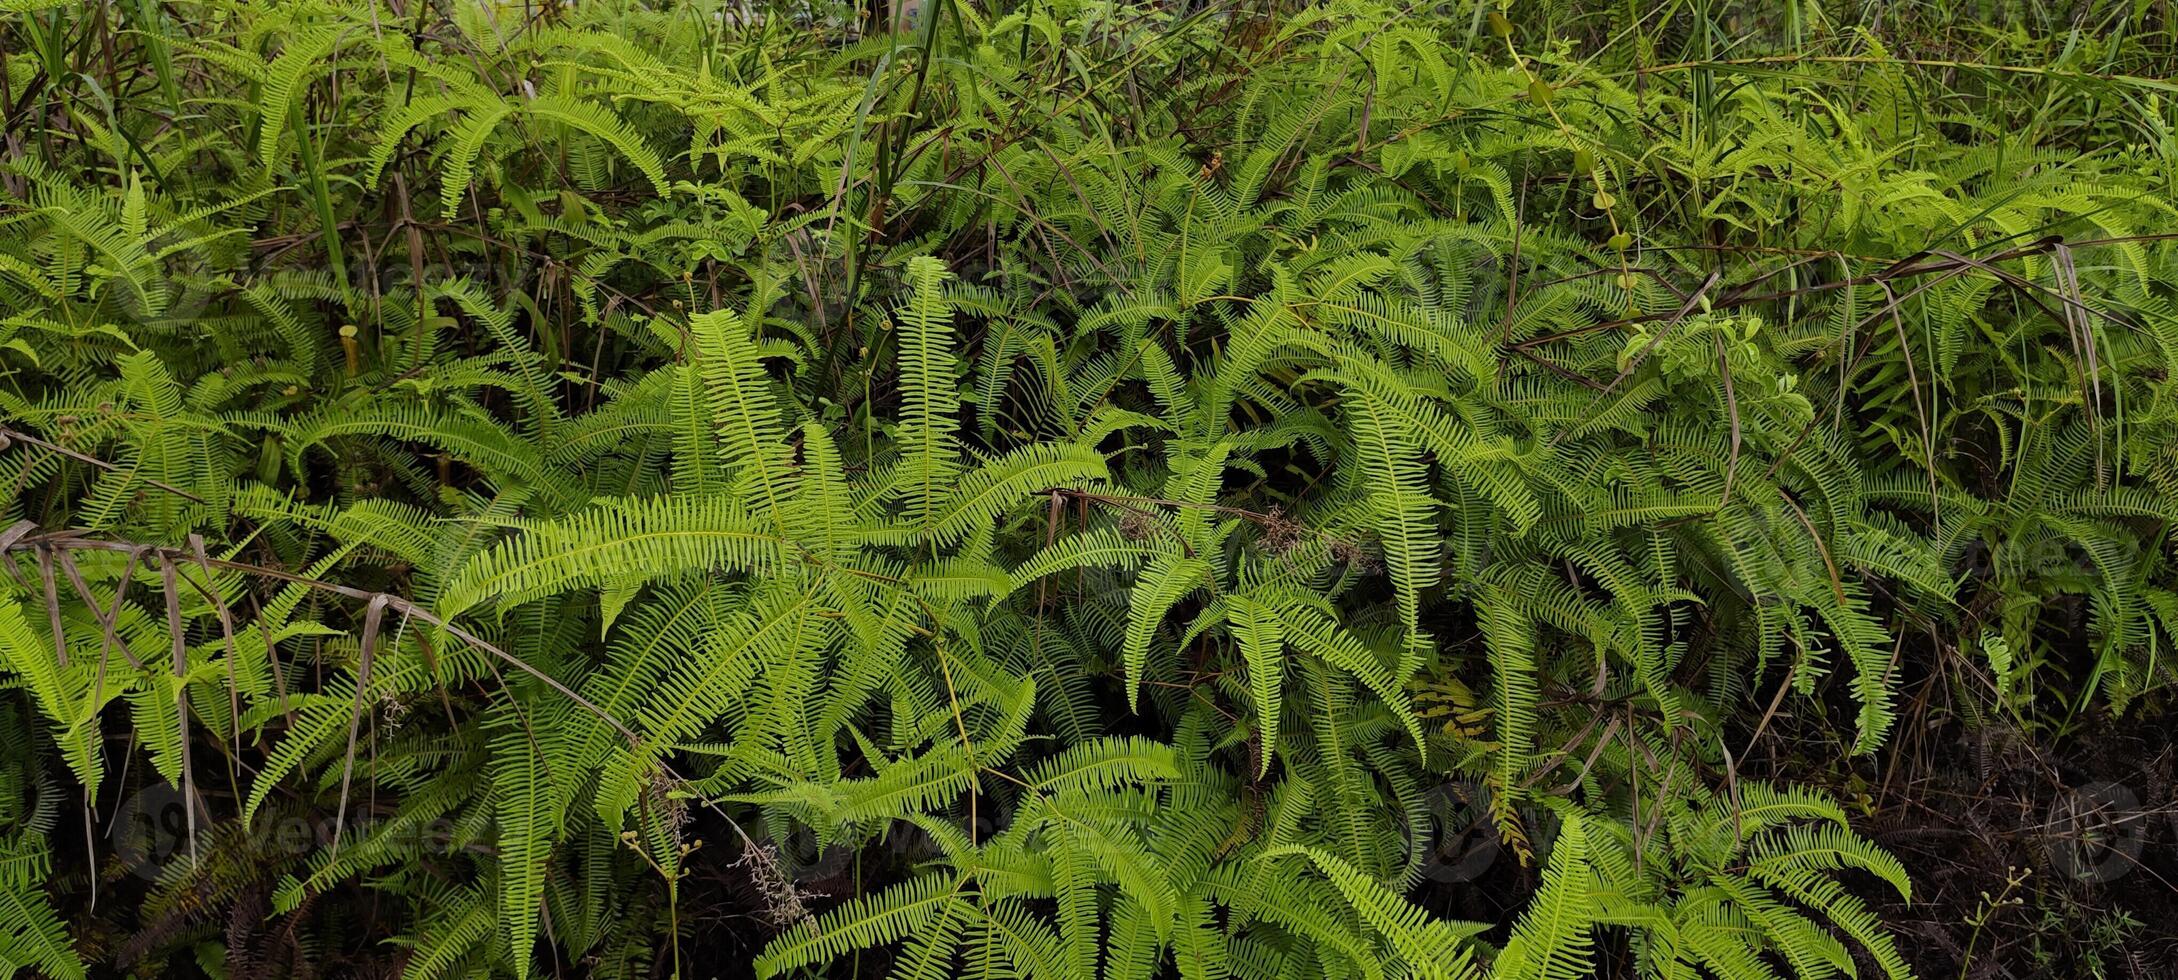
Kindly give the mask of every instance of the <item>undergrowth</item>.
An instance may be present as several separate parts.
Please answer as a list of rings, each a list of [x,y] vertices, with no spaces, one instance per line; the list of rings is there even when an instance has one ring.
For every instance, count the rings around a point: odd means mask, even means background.
[[[0,0],[0,480],[8,487],[0,649],[0,974],[274,976],[1785,977],[2169,974],[2168,920],[2118,888],[2115,844],[2163,838],[2178,592],[2168,533],[2178,495],[2174,56],[2167,4],[1520,4],[912,3],[869,9],[660,0]],[[1989,832],[1995,819],[2025,835],[1985,860],[1916,834]]]

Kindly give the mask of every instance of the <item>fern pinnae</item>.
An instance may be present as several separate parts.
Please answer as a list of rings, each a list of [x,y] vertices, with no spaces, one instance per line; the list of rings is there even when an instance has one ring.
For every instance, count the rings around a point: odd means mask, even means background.
[[[1414,975],[1439,980],[1479,980],[1480,974],[1472,963],[1473,954],[1468,938],[1448,924],[1437,919],[1334,855],[1308,848],[1282,848],[1265,851],[1259,861],[1290,854],[1304,856],[1326,876],[1373,930],[1385,938]]]
[[[784,423],[749,329],[732,310],[720,310],[694,316],[689,321],[722,454],[727,464],[739,470],[755,487],[774,526],[784,530],[784,502],[789,486]]]
[[[1590,920],[1593,916],[1590,875],[1582,817],[1566,814],[1545,870],[1542,888],[1515,926],[1513,934],[1492,965],[1492,976],[1504,980],[1567,980],[1586,975],[1591,967],[1592,945]]]
[[[935,259],[920,257],[910,261],[907,271],[908,296],[898,313],[901,338],[899,353],[902,390],[901,447],[907,469],[902,482],[908,519],[929,528],[949,486],[960,468],[955,430],[959,407],[958,391],[953,370],[953,313],[943,290],[950,273]]]
[[[1242,651],[1247,667],[1251,692],[1254,696],[1260,742],[1258,777],[1268,773],[1277,745],[1284,672],[1284,644],[1283,627],[1274,609],[1246,595],[1234,595],[1227,598],[1231,630]]]
[[[647,578],[662,578],[690,571],[724,568],[751,571],[776,567],[787,557],[784,541],[765,531],[725,500],[688,501],[668,499],[609,502],[557,520],[527,523],[518,534],[470,560],[444,589],[439,605],[448,615],[459,614],[496,595],[502,608],[583,584],[596,584],[638,568]]]
[[[1205,560],[1174,553],[1167,553],[1152,560],[1143,570],[1129,595],[1130,620],[1121,656],[1127,682],[1129,708],[1139,710],[1139,690],[1143,684],[1150,648],[1160,627],[1172,607],[1189,593],[1204,586],[1211,568]]]
[[[933,918],[943,915],[952,903],[964,900],[960,892],[967,879],[930,873],[848,903],[802,923],[773,941],[751,966],[758,977],[772,977],[795,968],[831,959],[849,950],[867,948],[895,941],[918,930]]]

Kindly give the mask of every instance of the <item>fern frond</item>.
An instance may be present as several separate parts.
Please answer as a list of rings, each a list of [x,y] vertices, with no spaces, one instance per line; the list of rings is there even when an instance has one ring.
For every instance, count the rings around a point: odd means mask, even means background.
[[[773,940],[751,966],[759,978],[772,977],[803,966],[834,959],[851,950],[871,948],[893,942],[918,932],[946,915],[952,903],[965,901],[962,892],[965,879],[930,873],[849,902],[806,921]]]
[[[1515,926],[1512,935],[1492,966],[1492,976],[1501,980],[1575,980],[1592,970],[1592,922],[1595,915],[1583,817],[1562,813],[1563,822],[1543,875],[1543,884]]]
[[[651,581],[698,571],[756,572],[779,567],[788,555],[785,544],[727,499],[658,498],[604,503],[560,519],[519,523],[516,535],[470,560],[447,584],[439,604],[446,615],[457,615],[496,595],[502,610],[541,597],[620,580],[632,574]]]

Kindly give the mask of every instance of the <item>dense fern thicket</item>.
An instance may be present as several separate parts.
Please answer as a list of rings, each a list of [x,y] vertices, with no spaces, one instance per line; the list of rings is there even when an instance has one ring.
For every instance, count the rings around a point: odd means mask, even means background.
[[[2168,527],[2178,504],[2178,89],[2168,4],[1523,3],[1480,5],[929,1],[881,10],[683,0],[0,0],[0,484],[0,976],[461,976],[1757,978],[2172,975],[2169,734],[2178,598]]]

